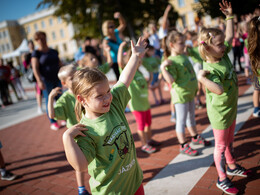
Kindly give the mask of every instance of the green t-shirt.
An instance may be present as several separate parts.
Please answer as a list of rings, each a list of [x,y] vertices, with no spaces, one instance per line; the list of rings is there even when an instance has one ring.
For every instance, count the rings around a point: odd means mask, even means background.
[[[75,105],[75,98],[73,94],[66,91],[61,96],[57,101],[54,107],[55,115],[55,119],[58,120],[66,120],[67,124],[67,128],[69,128],[74,125],[78,123],[76,117],[74,109]]]
[[[109,112],[106,113],[95,119],[89,119],[83,116],[80,123],[81,123],[87,126],[88,130],[83,132],[87,137],[78,136],[75,139],[85,156],[88,162],[88,172],[91,177],[89,182],[90,184],[92,194],[105,195],[109,195],[120,194],[124,195],[129,194],[134,194],[141,185],[143,177],[142,171],[138,163],[136,155],[136,151],[133,138],[126,118],[124,112],[127,104],[130,98],[128,91],[124,84],[118,83],[113,87],[111,91],[113,98]]]
[[[138,70],[137,70],[132,82],[131,83],[128,89],[131,96],[131,101],[130,99],[129,106],[131,111],[145,111],[149,109],[150,108],[150,104],[148,98],[148,87],[147,82],[145,78],[142,73]]]
[[[145,67],[148,72],[158,73],[159,72],[160,60],[159,58],[155,57],[151,56],[153,57],[144,57],[142,61],[142,65]]]
[[[98,67],[99,70],[105,74],[108,72],[109,72],[110,68],[109,63],[105,63],[99,66]]]
[[[221,130],[229,128],[233,122],[236,118],[237,112],[238,88],[237,77],[232,64],[228,56],[228,53],[231,49],[233,47],[226,42],[224,43],[227,47],[225,53],[220,62],[216,63],[209,63],[203,62],[203,69],[211,72],[207,76],[207,78],[212,81],[223,87],[224,91],[220,96],[206,89],[206,97],[207,113],[211,124],[214,129],[221,129]]]
[[[174,78],[175,82],[173,82],[172,87],[173,91],[172,100],[174,104],[179,103],[183,104],[192,101],[194,98],[198,89],[198,85],[196,75],[192,66],[187,56],[185,55],[179,55],[177,56],[169,56],[168,59],[172,61],[172,65],[167,66],[166,69],[172,76]]]
[[[187,48],[188,54],[191,58],[194,63],[198,63],[202,64],[203,62],[202,58],[200,56],[199,52],[198,47],[193,47],[191,48],[189,47]]]

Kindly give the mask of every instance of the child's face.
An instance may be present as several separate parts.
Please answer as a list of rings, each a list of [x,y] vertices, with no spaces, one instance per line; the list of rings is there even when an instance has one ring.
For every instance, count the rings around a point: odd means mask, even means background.
[[[155,49],[150,49],[147,51],[147,55],[150,57],[155,55]]]
[[[71,73],[71,74],[67,76],[65,80],[62,84],[69,89],[72,89],[72,81],[73,73]]]
[[[172,43],[172,52],[173,50],[176,54],[180,55],[178,54],[183,54],[185,46],[185,41],[184,37],[180,37],[175,43]]]
[[[222,35],[218,35],[212,38],[212,44],[209,45],[207,50],[210,55],[212,59],[216,60],[220,60],[223,56],[225,52],[226,46],[224,45],[224,41],[225,37]]]
[[[93,53],[88,53],[88,54],[84,56],[84,60],[83,65],[85,67],[89,67],[94,68],[98,67],[98,60],[95,55],[91,54]]]
[[[86,98],[84,98],[85,108],[85,110],[87,114],[90,118],[96,118],[109,111],[112,100],[112,95],[110,91],[110,87],[108,82],[109,81],[105,80],[98,84],[94,87],[93,88],[90,93],[90,96]]]

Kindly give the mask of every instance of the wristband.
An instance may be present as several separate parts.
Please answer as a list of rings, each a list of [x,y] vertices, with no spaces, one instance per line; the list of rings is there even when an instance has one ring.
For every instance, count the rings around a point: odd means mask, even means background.
[[[234,16],[229,16],[231,17],[228,17],[225,19],[226,21],[234,18]]]

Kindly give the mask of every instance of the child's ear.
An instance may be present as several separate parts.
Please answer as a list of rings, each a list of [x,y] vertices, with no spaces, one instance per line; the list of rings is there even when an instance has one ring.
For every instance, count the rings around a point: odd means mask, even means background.
[[[62,85],[66,85],[66,82],[62,81],[61,82]]]
[[[82,105],[84,103],[84,99],[81,95],[77,95],[76,97],[79,103],[80,102]]]
[[[170,48],[173,48],[174,47],[172,42],[169,43]]]

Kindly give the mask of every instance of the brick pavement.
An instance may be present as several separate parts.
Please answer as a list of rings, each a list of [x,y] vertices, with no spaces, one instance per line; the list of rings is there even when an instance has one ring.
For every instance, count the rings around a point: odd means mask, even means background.
[[[67,162],[64,152],[61,138],[63,133],[66,129],[64,128],[59,131],[53,131],[49,129],[49,123],[46,116],[42,115],[10,127],[0,131],[0,138],[4,147],[2,151],[5,159],[8,164],[7,169],[21,176],[13,181],[0,181],[0,195],[25,194],[77,194],[77,188],[74,171]],[[142,153],[140,149],[141,144],[137,136],[135,120],[131,113],[125,114],[128,120],[134,137],[137,150],[138,160],[144,173],[144,185],[148,182],[168,164],[173,158],[179,154],[179,148],[178,143],[174,129],[175,125],[170,122],[170,112],[169,103],[170,99],[169,92],[164,91],[164,96],[166,99],[166,104],[152,108],[152,112],[153,122],[152,127],[155,140],[161,141],[162,145],[158,148],[158,152],[150,155]],[[259,156],[259,134],[260,126],[259,119],[250,118],[235,137],[235,150],[239,163],[248,168],[252,168],[255,174],[249,179],[233,178],[234,182],[244,194],[255,194],[259,189],[260,182],[259,177],[260,172],[259,167],[260,160]],[[189,194],[199,194],[203,193],[208,194],[223,194],[215,186],[217,176],[213,163],[208,171],[194,187]],[[196,111],[196,117],[198,132],[203,131],[209,124],[205,108]],[[249,86],[245,85],[245,77],[239,77],[240,86],[239,91],[241,96]],[[89,190],[88,177],[86,173],[86,185]]]

